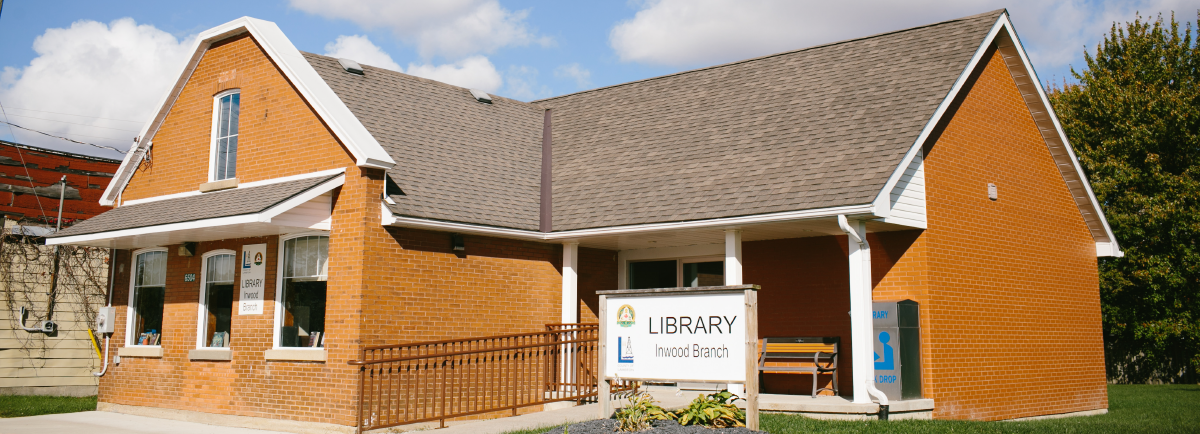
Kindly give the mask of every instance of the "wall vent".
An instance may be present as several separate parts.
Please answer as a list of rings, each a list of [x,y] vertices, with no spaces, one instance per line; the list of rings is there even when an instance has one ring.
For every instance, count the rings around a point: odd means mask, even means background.
[[[480,90],[470,89],[472,96],[478,101],[483,103],[492,104],[492,97],[488,94]]]
[[[360,75],[364,75],[364,71],[362,67],[356,62],[349,59],[339,58],[338,61],[344,70],[350,73]]]

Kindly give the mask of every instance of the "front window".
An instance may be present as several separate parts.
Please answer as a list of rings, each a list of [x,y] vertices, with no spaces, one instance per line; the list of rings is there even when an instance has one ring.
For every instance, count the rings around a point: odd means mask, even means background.
[[[689,258],[685,259],[655,260],[628,263],[628,289],[666,288],[671,287],[695,287],[718,286],[724,285],[724,261],[717,258]]]
[[[231,326],[234,292],[234,273],[235,255],[231,253],[222,253],[206,257],[205,264],[202,300],[203,311],[199,323],[202,338],[201,347],[226,348],[230,347],[231,331]]]
[[[167,251],[150,251],[136,255],[134,282],[131,295],[132,316],[131,327],[131,345],[161,345],[167,255]]]
[[[282,294],[283,310],[279,330],[279,347],[306,347],[319,348],[324,346],[325,340],[326,287],[328,258],[328,236],[305,236],[286,240],[283,249],[284,256],[282,264],[283,282]]]
[[[238,122],[240,107],[240,93],[234,92],[218,95],[214,103],[213,154],[212,180],[215,181],[236,178],[236,163],[238,139]]]

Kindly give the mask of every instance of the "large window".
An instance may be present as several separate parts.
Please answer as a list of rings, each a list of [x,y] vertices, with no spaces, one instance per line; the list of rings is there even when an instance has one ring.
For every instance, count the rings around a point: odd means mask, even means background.
[[[128,326],[127,345],[160,345],[162,336],[167,254],[166,250],[154,250],[135,254],[134,275],[130,296],[130,321]]]
[[[237,90],[220,94],[215,98],[214,105],[213,147],[211,180],[215,181],[236,178],[236,163],[238,139],[238,122],[240,107],[240,94]]]
[[[685,259],[656,260],[633,262],[628,263],[628,289],[666,288],[671,287],[689,287],[720,286],[724,285],[724,264],[722,259],[716,258],[689,258]]]
[[[221,251],[207,254],[203,263],[203,276],[201,296],[201,310],[198,323],[199,327],[199,346],[210,348],[226,348],[230,347],[232,310],[234,301],[234,277],[235,253],[231,251]]]
[[[307,347],[318,348],[323,347],[325,340],[326,288],[328,256],[328,236],[303,236],[284,240],[283,245],[282,278],[282,310],[279,322],[279,347]]]

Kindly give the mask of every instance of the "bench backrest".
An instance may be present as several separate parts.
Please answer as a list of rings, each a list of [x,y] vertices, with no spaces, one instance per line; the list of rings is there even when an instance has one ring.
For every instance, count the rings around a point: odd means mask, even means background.
[[[799,357],[810,358],[817,353],[824,353],[831,357],[837,354],[840,340],[838,337],[796,337],[786,338],[776,337],[774,338],[764,338],[761,350],[767,358],[795,358]]]

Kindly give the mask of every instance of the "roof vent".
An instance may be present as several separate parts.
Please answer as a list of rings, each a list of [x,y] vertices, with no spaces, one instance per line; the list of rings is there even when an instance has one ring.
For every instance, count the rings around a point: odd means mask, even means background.
[[[362,67],[356,62],[352,60],[343,58],[339,58],[338,61],[342,68],[348,72],[359,75],[364,75],[364,71]]]
[[[470,89],[472,96],[478,101],[483,103],[492,104],[492,97],[488,94],[480,90]]]

